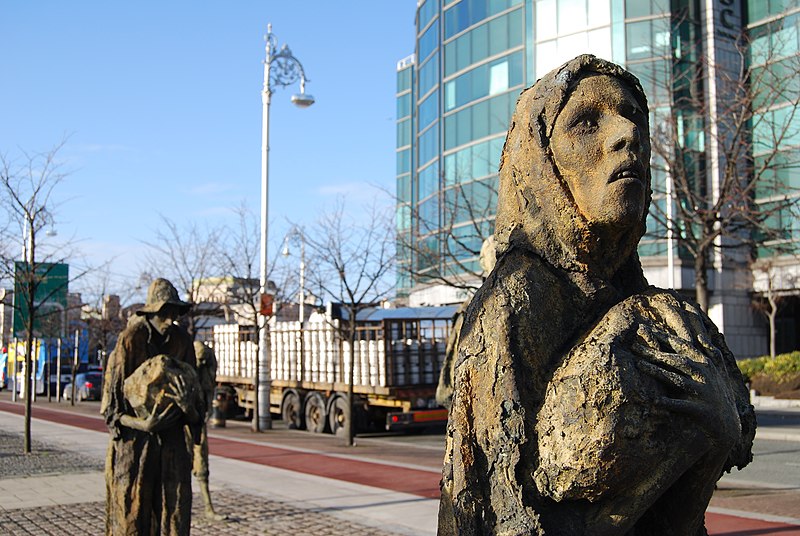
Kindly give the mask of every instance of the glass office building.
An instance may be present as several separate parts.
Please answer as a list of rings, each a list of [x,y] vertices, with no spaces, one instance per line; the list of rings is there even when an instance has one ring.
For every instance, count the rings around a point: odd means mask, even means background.
[[[762,165],[764,159],[775,158],[780,162],[767,178],[785,186],[792,196],[800,187],[800,170],[796,169],[800,148],[800,118],[794,105],[800,92],[800,80],[797,75],[796,63],[800,44],[800,3],[796,0],[760,0],[746,3],[747,31],[750,38],[750,61],[757,73],[766,72],[765,76],[757,77],[760,84],[769,85],[776,80],[789,79],[793,82],[785,93],[778,94],[769,88],[753,87],[759,112],[754,119],[753,136],[753,158],[755,165]],[[785,209],[774,215],[776,225],[783,230],[783,235],[760,245],[758,256],[761,263],[757,262],[753,271],[754,295],[763,297],[770,293],[776,293],[781,301],[777,317],[776,348],[778,353],[795,350],[800,347],[800,275],[800,262],[795,254],[800,254],[797,247],[786,248],[787,241],[792,247],[800,235],[800,218]],[[757,192],[756,202],[767,205],[774,202],[774,191]],[[775,128],[782,136],[776,141]]]
[[[417,13],[415,53],[397,64],[397,224],[399,235],[398,290],[412,305],[454,303],[463,300],[466,295],[440,283],[446,277],[463,286],[480,283],[479,253],[482,241],[493,232],[500,153],[518,94],[542,75],[579,54],[588,52],[625,66],[641,79],[651,106],[651,124],[658,124],[659,114],[669,113],[675,92],[668,89],[677,70],[691,69],[701,54],[717,58],[716,68],[724,72],[730,37],[744,29],[768,41],[782,31],[782,53],[797,56],[797,0],[761,0],[743,3],[739,0],[419,0]],[[711,292],[709,312],[740,355],[760,354],[764,345],[763,329],[751,308],[752,283],[743,285],[742,269],[717,258],[709,284]],[[682,145],[699,182],[712,184],[718,171],[714,158],[717,150],[705,135],[717,102],[726,96],[716,94],[714,82],[726,73],[708,72],[703,87],[681,88],[707,95],[702,113],[696,109],[681,110]],[[640,244],[640,254],[648,279],[655,285],[693,291],[693,271],[684,254],[651,217],[651,236]],[[665,164],[653,161],[654,203],[668,213]],[[797,180],[799,171],[787,170],[787,181]],[[764,113],[783,113],[778,108]]]

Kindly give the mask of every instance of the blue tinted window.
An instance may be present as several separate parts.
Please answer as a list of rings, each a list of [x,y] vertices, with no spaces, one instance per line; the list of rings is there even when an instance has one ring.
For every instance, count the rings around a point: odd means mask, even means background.
[[[446,112],[481,98],[504,91],[516,86],[521,85],[523,81],[522,53],[521,51],[479,66],[474,69],[463,74],[453,80],[448,81],[445,85],[445,97],[444,106]]]
[[[408,116],[411,112],[411,94],[407,93],[397,98],[397,111],[396,109],[397,119],[399,119]]]
[[[402,205],[397,207],[396,212],[396,225],[398,230],[404,230],[410,228],[411,215],[411,210],[410,206],[406,205]]]
[[[398,202],[407,202],[411,201],[411,186],[410,175],[406,174],[397,178],[397,192]]]
[[[406,146],[411,143],[411,123],[410,119],[406,119],[408,120],[401,121],[397,123],[397,146],[398,148]]]
[[[669,9],[669,3],[662,2],[661,0],[625,0],[625,18],[637,18],[666,13]],[[754,3],[759,3],[764,0],[758,0]]]
[[[412,68],[407,68],[397,72],[397,94],[407,90],[411,88],[411,76]]]
[[[419,9],[419,15],[418,28],[424,28],[437,13],[439,5],[439,0],[426,0]]]
[[[420,69],[419,76],[419,95],[423,95],[426,93],[438,83],[439,79],[439,69],[438,60],[439,56],[438,53],[432,56]]]
[[[421,164],[425,164],[437,156],[439,152],[439,134],[437,126],[433,126],[427,131],[419,137],[419,161]]]
[[[439,168],[438,163],[434,162],[419,173],[419,193],[418,198],[423,199],[439,191]]]
[[[766,18],[770,16],[778,15],[790,9],[798,7],[800,1],[796,0],[755,0],[747,2],[748,17],[749,23],[755,23],[762,19]]]
[[[455,5],[445,12],[445,40],[473,25],[485,19],[503,11],[513,6],[521,4],[523,0],[475,0],[471,1],[463,1]]]
[[[669,55],[671,52],[671,36],[670,23],[668,18],[659,18],[644,21],[626,24],[626,35],[627,59],[632,60]]]
[[[419,204],[419,214],[420,218],[419,227],[419,232],[422,234],[426,234],[435,231],[439,228],[439,201],[437,195]],[[438,250],[438,244],[436,249],[431,249],[432,253]]]
[[[419,124],[418,129],[422,131],[439,116],[439,94],[438,90],[430,94],[419,106]]]
[[[438,19],[425,32],[419,40],[419,60],[421,64],[438,46],[439,38],[439,30]]]
[[[396,155],[397,159],[397,168],[396,173],[399,175],[409,173],[411,167],[410,152],[409,148],[404,150],[398,151]]]
[[[444,55],[445,76],[448,76],[484,59],[508,49],[523,45],[522,11],[518,9],[508,14],[493,20],[486,24],[477,27],[445,45],[444,50]]]
[[[449,223],[462,223],[494,216],[497,204],[497,177],[469,182],[447,189],[444,196],[445,206],[445,216]],[[480,242],[477,249],[479,252]]]
[[[516,100],[516,92],[509,92],[491,98],[445,117],[445,151],[477,139],[507,131],[510,119]]]

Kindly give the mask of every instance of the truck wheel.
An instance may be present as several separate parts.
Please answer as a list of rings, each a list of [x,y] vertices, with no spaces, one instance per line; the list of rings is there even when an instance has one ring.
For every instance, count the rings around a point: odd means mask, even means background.
[[[314,392],[307,396],[305,404],[305,421],[307,430],[316,433],[324,433],[328,428],[328,423],[325,400],[321,394]]]
[[[341,396],[337,396],[331,402],[329,410],[328,417],[331,433],[336,435],[341,432],[343,434],[346,426],[347,412],[347,399]]]
[[[283,420],[287,425],[289,429],[302,429],[302,415],[300,398],[296,392],[292,391],[288,391],[284,395],[281,407],[281,415]]]

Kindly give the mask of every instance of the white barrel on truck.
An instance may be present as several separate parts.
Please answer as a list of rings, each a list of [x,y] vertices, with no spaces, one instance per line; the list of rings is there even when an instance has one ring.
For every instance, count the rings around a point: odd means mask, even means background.
[[[357,314],[355,346],[351,349],[348,339],[346,311],[334,305],[328,307],[325,313],[314,313],[305,323],[272,320],[269,324],[270,336],[271,373],[270,408],[293,428],[304,429],[317,433],[330,432],[335,433],[345,426],[348,373],[353,366],[354,418],[357,430],[394,430],[443,424],[447,421],[447,411],[435,402],[435,393],[456,306],[390,308],[367,308]],[[220,388],[227,390],[241,408],[252,412],[254,395],[257,352],[257,336],[254,328],[229,324],[214,326],[212,343],[218,359],[217,381]]]

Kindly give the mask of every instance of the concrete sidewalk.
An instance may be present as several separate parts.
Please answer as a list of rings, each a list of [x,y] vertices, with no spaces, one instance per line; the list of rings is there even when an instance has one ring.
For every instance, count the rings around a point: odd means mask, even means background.
[[[232,516],[236,521],[227,523],[207,523],[196,508],[193,517],[193,534],[312,534],[319,536],[330,534],[388,534],[435,535],[440,455],[439,445],[404,447],[377,439],[360,439],[357,450],[345,447],[334,437],[288,431],[253,434],[242,424],[230,423],[229,428],[211,431],[211,473],[212,493],[221,511]],[[17,517],[27,519],[48,513],[67,524],[76,516],[99,517],[98,527],[102,529],[103,487],[102,472],[97,468],[104,456],[107,440],[104,424],[93,406],[61,406],[38,403],[34,410],[33,436],[37,440],[58,450],[84,456],[89,470],[82,474],[61,470],[55,474],[6,477],[0,462],[0,496],[14,499],[0,502],[0,532]],[[731,536],[749,534],[800,535],[800,518],[771,513],[767,505],[758,510],[741,501],[712,507],[707,517],[710,534]],[[0,429],[22,433],[21,405],[0,401]],[[798,491],[782,490],[786,496],[759,494],[762,502],[797,501]],[[43,532],[19,530],[18,534],[37,534]],[[78,533],[72,528],[65,528],[58,533]],[[21,493],[25,490],[35,489],[35,493]],[[64,509],[63,516],[52,513]]]

